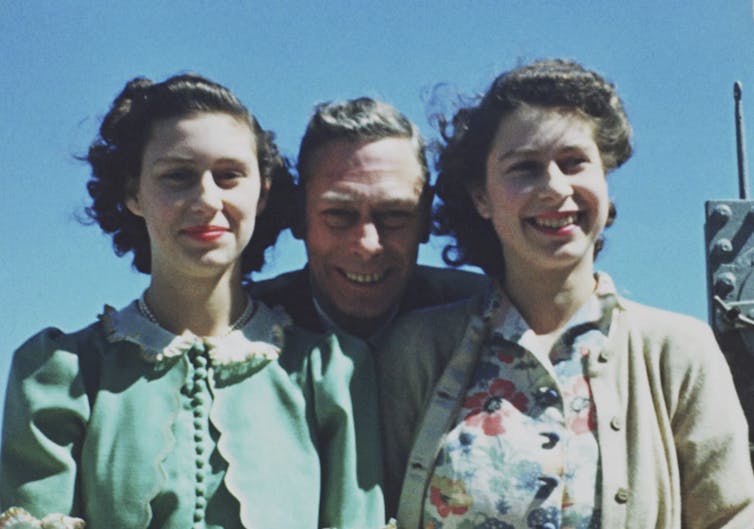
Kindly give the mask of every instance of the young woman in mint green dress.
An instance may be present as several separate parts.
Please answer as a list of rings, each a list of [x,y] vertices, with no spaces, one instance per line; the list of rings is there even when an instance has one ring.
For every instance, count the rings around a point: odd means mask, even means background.
[[[0,523],[6,527],[33,517],[64,524],[84,520],[88,529],[203,528],[254,528],[379,527],[384,521],[379,480],[379,446],[371,368],[367,350],[329,338],[311,335],[290,326],[286,317],[247,297],[241,279],[264,264],[264,254],[285,224],[285,201],[290,199],[290,175],[269,134],[229,90],[198,75],[179,75],[157,84],[142,78],[131,80],[115,100],[87,157],[93,173],[87,187],[92,201],[87,213],[111,236],[118,256],[133,251],[134,267],[151,276],[149,287],[138,299],[120,310],[107,306],[94,324],[72,334],[48,327],[15,352],[7,391],[0,465],[0,507],[7,510]]]

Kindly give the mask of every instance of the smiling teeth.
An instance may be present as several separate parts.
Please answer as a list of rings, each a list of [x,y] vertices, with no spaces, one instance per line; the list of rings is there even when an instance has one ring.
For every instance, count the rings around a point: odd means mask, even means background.
[[[364,284],[375,283],[381,281],[385,277],[385,273],[363,274],[359,274],[355,273],[345,272],[346,277],[350,280],[354,282]]]
[[[573,224],[577,221],[577,214],[571,214],[558,218],[535,218],[535,223],[540,226],[547,228],[552,228],[554,229],[561,228],[568,225]]]

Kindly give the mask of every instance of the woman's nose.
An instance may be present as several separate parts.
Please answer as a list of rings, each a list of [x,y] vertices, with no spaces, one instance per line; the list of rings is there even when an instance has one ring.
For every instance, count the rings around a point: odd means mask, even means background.
[[[557,163],[553,161],[547,166],[542,179],[541,192],[546,195],[550,196],[563,197],[570,196],[573,192],[570,180],[568,175],[564,174]]]
[[[198,208],[213,210],[218,210],[222,209],[222,190],[217,184],[211,171],[205,171],[202,175],[199,181],[195,203]]]

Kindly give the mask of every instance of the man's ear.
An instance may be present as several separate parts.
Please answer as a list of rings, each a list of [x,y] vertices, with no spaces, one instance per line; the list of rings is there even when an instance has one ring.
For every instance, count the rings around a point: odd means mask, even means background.
[[[422,192],[421,219],[422,224],[421,229],[421,234],[420,243],[424,243],[428,242],[430,236],[432,219],[432,208],[434,196],[435,195],[434,186],[426,185]]]
[[[305,240],[305,188],[299,184],[294,187],[293,198],[289,212],[290,230],[295,239]]]
[[[480,186],[475,186],[469,190],[470,197],[477,211],[481,217],[489,220],[491,217],[491,211],[487,195],[486,190]]]

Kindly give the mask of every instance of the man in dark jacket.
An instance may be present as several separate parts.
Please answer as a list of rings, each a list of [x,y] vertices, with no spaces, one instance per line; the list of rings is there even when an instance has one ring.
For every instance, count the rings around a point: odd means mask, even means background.
[[[297,196],[292,209],[292,230],[295,237],[305,240],[308,263],[303,269],[250,285],[252,295],[272,306],[282,305],[298,325],[316,331],[333,329],[366,339],[374,338],[398,314],[419,308],[465,298],[485,287],[487,280],[481,275],[455,270],[416,265],[419,244],[428,241],[432,198],[424,144],[417,127],[391,105],[368,98],[317,105],[302,141],[297,162],[298,173]]]

